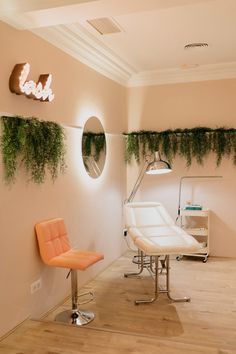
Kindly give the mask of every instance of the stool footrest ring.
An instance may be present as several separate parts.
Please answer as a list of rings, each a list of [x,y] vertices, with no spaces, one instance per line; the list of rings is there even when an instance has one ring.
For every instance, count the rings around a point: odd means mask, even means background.
[[[90,298],[81,302],[78,302],[78,305],[83,305],[89,303],[94,300],[95,297],[93,292],[89,291],[78,295],[77,299],[78,297],[78,299],[84,296],[89,295],[90,297]]]

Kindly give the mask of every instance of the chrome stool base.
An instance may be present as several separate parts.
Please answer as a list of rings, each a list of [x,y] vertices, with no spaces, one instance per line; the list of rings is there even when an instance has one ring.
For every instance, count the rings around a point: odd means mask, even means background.
[[[72,309],[68,310],[66,310],[60,313],[55,317],[55,321],[67,323],[72,325],[81,326],[85,325],[91,322],[95,317],[94,313],[90,311],[84,310],[80,310],[79,305],[82,304],[82,305],[87,303],[91,301],[91,299],[87,301],[83,302],[79,304],[78,301],[78,297],[77,270],[75,269],[71,269],[68,274],[67,279],[70,274],[71,276],[71,295]],[[89,292],[87,292],[80,295],[79,296],[83,296],[88,294],[92,296],[92,300],[93,298],[93,293]]]
[[[84,310],[78,310],[73,312],[72,310],[67,310],[60,313],[55,317],[55,321],[63,322],[66,323],[78,326],[82,326],[87,324],[91,322],[94,318],[95,316],[93,312]]]

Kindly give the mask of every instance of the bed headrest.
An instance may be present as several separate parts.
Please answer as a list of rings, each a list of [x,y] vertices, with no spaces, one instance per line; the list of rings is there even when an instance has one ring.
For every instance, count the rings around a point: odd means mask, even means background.
[[[134,202],[130,203],[125,204],[126,228],[133,227],[149,226],[162,225],[174,225],[174,222],[161,203],[157,202]]]

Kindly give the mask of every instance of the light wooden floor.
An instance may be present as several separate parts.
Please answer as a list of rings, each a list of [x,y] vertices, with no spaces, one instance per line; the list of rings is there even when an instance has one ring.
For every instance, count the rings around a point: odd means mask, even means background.
[[[181,353],[192,354],[202,353],[217,354],[229,354],[236,353],[236,259],[209,258],[208,262],[204,264],[198,259],[185,259],[179,262],[174,259],[171,263],[171,286],[173,295],[191,295],[191,303],[174,303],[169,301],[163,293],[159,301],[153,304],[134,306],[134,300],[152,294],[153,284],[147,272],[141,279],[123,277],[123,272],[135,270],[136,266],[131,263],[132,255],[128,254],[118,260],[80,291],[93,289],[96,296],[95,302],[82,306],[93,310],[96,314],[95,320],[83,328],[78,328],[51,321],[55,314],[70,306],[70,301],[66,301],[63,305],[40,320],[28,320],[0,343],[0,354],[68,354],[83,353],[114,354],[118,353],[141,354],[177,354]]]

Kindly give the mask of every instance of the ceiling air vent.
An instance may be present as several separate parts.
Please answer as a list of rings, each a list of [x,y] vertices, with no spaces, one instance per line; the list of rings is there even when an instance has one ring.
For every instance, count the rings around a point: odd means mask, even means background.
[[[185,49],[191,49],[200,48],[204,48],[208,47],[208,43],[204,43],[205,42],[201,43],[191,43],[184,46]]]
[[[87,20],[88,23],[96,30],[102,35],[105,35],[114,33],[118,33],[122,31],[120,27],[115,22],[115,21],[108,18],[96,18],[98,19]]]

